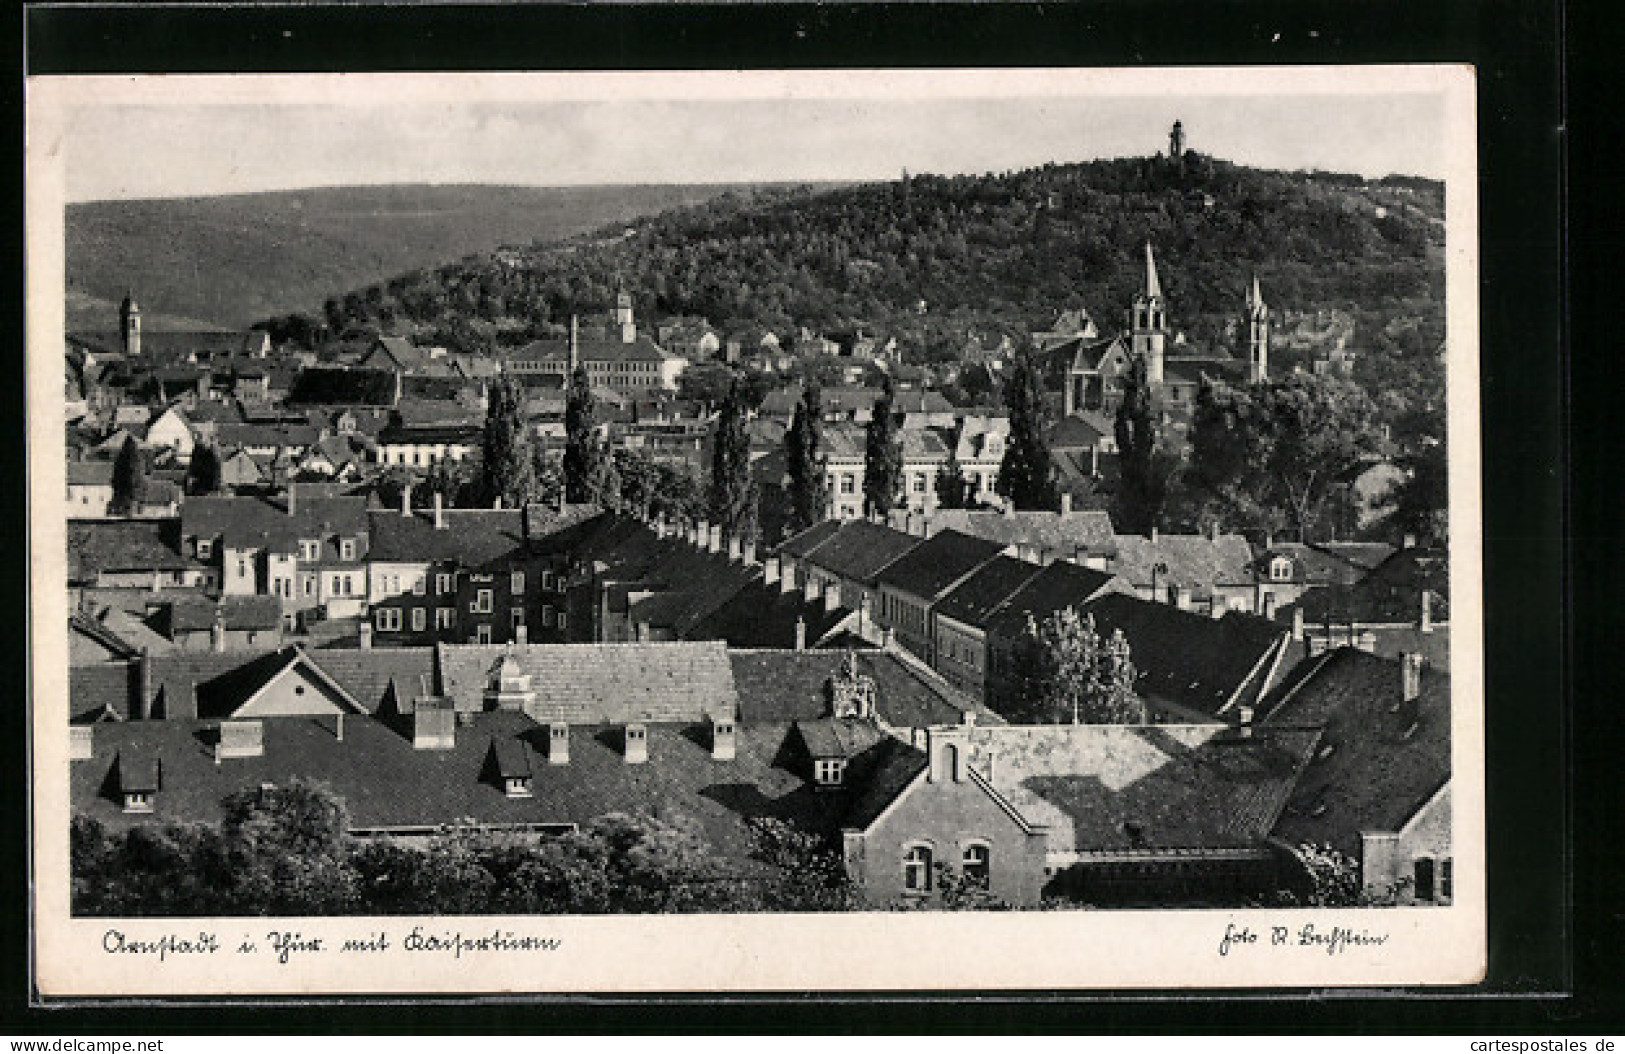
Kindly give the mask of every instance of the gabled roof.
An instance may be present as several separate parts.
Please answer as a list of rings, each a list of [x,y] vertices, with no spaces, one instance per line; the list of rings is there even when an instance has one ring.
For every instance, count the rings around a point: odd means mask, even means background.
[[[1132,659],[1139,673],[1135,691],[1204,714],[1217,716],[1241,705],[1250,705],[1266,687],[1266,680],[1287,639],[1286,630],[1263,618],[1231,610],[1218,619],[1120,593],[1107,593],[1079,610],[1093,615],[1102,636],[1121,629],[1130,646]]]
[[[889,738],[876,744],[865,758],[865,773],[861,789],[842,821],[843,828],[861,831],[867,830],[897,798],[924,776],[929,766],[928,755],[912,746],[895,739]]]
[[[967,727],[967,766],[986,777],[1031,825],[1047,828],[1049,853],[1252,848],[1270,833],[1318,739],[1319,729],[1280,727],[1256,730],[1249,738],[1220,725],[1081,725]]]
[[[1140,535],[1120,534],[1116,536],[1117,553],[1111,564],[1112,569],[1137,587],[1147,587],[1152,584],[1153,570],[1158,588],[1176,586],[1194,591],[1197,596],[1206,596],[1214,586],[1254,584],[1252,549],[1245,538],[1236,534],[1221,534],[1216,539],[1206,535],[1183,535],[1161,534],[1155,539]]]
[[[504,655],[516,661],[531,678],[536,702],[530,712],[537,721],[565,721],[572,724],[699,721],[711,715],[732,716],[739,706],[726,649],[720,642],[530,645],[440,645],[437,652],[441,694],[452,699],[459,710],[482,710],[490,668]]]
[[[799,558],[807,556],[814,552],[845,526],[842,520],[822,520],[783,541],[775,551],[781,554]]]
[[[807,721],[797,721],[795,727],[810,758],[850,759],[870,749],[888,736],[874,721],[825,717]]]
[[[1004,546],[949,529],[933,536],[881,570],[876,577],[877,584],[930,600],[939,597],[961,579],[998,555]]]
[[[275,629],[281,624],[281,602],[276,596],[221,596],[218,601],[196,596],[179,598],[169,602],[170,632],[210,631],[218,620],[226,630],[248,630]]]
[[[638,361],[659,363],[679,358],[660,347],[645,335],[639,334],[632,342],[624,342],[619,339],[590,339],[584,336],[577,339],[577,353],[579,362],[621,362]],[[522,361],[549,361],[563,363],[568,362],[569,344],[567,339],[551,338],[533,341],[509,353],[509,357]]]
[[[831,650],[733,650],[728,655],[737,692],[741,723],[782,723],[812,721],[830,715],[829,683],[843,668],[845,653]],[[967,711],[975,712],[980,720],[1000,721],[981,704],[953,688],[934,671],[893,651],[856,651],[859,673],[874,680],[876,715],[888,724],[902,729],[960,722]]]
[[[923,543],[923,539],[893,528],[864,520],[822,521],[838,525],[834,530],[825,532],[823,541],[804,556],[807,563],[846,580],[869,583],[885,568]],[[809,532],[804,532],[790,540],[794,543]]]
[[[827,608],[822,599],[807,603],[802,590],[782,591],[777,583],[770,584],[757,577],[694,624],[688,633],[689,639],[722,640],[731,648],[782,648],[794,645],[797,620],[802,620],[807,647],[814,647],[853,614],[845,607]]]
[[[1109,513],[1098,510],[1079,510],[1068,513],[1018,510],[1009,512],[962,510],[936,510],[925,517],[927,533],[950,529],[1005,546],[1018,545],[1046,551],[1056,556],[1070,558],[1081,548],[1095,555],[1115,552],[1116,537]]]
[[[1112,585],[1113,575],[1070,562],[1058,561],[1043,568],[978,623],[989,636],[998,635],[1014,639],[1025,632],[1028,616],[1041,621],[1057,611],[1073,606],[1081,613],[1090,600]]]
[[[90,460],[88,461],[70,461],[66,463],[66,481],[68,486],[111,486],[113,478],[113,462],[106,460]]]
[[[1450,746],[1451,696],[1449,675],[1424,669],[1419,697],[1410,704],[1402,703],[1400,663],[1345,647],[1308,662],[1315,664],[1307,676],[1270,711],[1266,725],[1325,723],[1324,746],[1300,779],[1274,834],[1293,844],[1324,843],[1357,858],[1363,832],[1397,832],[1450,781]]]
[[[173,543],[173,520],[73,520],[67,524],[67,549],[69,582],[86,581],[105,571],[183,570],[202,566],[183,556]]]
[[[370,535],[369,559],[376,562],[428,563],[449,562],[471,569],[484,567],[520,554],[524,547],[524,511],[519,509],[447,510],[442,511],[443,528],[435,529],[432,513],[416,511],[409,517],[394,511],[373,510],[368,516]]]
[[[300,371],[293,383],[287,399],[288,405],[343,405],[392,406],[396,396],[396,376],[389,370],[356,369],[337,367],[311,367]]]
[[[1041,572],[1043,568],[1036,564],[1001,555],[996,557],[955,588],[937,603],[936,612],[939,617],[947,617],[973,627],[982,627],[993,612]]]

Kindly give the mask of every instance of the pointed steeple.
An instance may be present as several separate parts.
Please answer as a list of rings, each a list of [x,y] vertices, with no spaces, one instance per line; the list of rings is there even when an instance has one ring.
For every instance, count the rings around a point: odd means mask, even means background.
[[[1247,295],[1246,304],[1250,314],[1265,307],[1256,271],[1252,276],[1250,289]]]
[[[1160,298],[1162,294],[1151,243],[1148,239],[1145,246],[1145,278],[1143,290],[1147,299]]]

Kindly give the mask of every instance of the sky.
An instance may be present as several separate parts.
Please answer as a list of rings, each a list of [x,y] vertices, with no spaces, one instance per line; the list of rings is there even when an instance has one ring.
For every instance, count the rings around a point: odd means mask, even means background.
[[[1103,157],[1148,155],[1166,147],[1168,126],[1181,119],[1191,149],[1256,167],[1443,176],[1445,107],[1438,93],[1414,91],[1126,94],[1076,88],[1018,95],[960,87],[948,92],[864,80],[855,74],[835,97],[816,97],[775,84],[746,93],[756,97],[633,97],[613,91],[567,99],[475,98],[480,93],[343,91],[305,92],[270,101],[246,101],[241,83],[226,91],[178,91],[171,77],[160,95],[112,92],[64,107],[61,129],[68,201],[219,194],[319,186],[406,182],[553,185],[894,179],[901,173],[983,173]]]

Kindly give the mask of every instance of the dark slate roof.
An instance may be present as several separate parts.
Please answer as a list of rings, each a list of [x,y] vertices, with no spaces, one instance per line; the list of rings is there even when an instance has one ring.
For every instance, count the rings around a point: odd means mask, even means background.
[[[872,583],[881,571],[923,543],[924,539],[866,520],[824,521],[839,523],[838,529],[832,533],[806,557],[806,562],[849,581]]]
[[[776,551],[781,554],[800,558],[808,556],[837,533],[846,524],[842,521],[834,520],[822,520],[787,539],[779,545]]]
[[[69,582],[84,581],[103,571],[178,570],[201,566],[184,557],[172,542],[174,526],[172,520],[73,520],[67,524],[67,549]]]
[[[566,721],[573,724],[699,721],[711,715],[732,716],[739,706],[726,648],[719,642],[672,642],[666,643],[488,645],[440,645],[437,652],[441,694],[454,700],[458,710],[482,710],[489,673],[497,660],[506,656],[531,676],[535,702],[530,712],[538,721]]]
[[[1016,637],[1025,632],[1028,616],[1041,621],[1054,613],[1070,606],[1081,611],[1090,598],[1112,585],[1112,575],[1070,562],[1058,561],[1041,569],[979,624],[989,634]]]
[[[1449,575],[1448,556],[1445,550],[1398,549],[1351,587],[1321,587],[1308,590],[1295,603],[1284,610],[1285,617],[1290,617],[1294,607],[1303,609],[1306,624],[1322,624],[1329,619],[1334,625],[1347,623],[1414,624],[1420,621],[1422,592],[1426,590],[1432,595],[1431,618],[1441,622],[1448,620]]]
[[[1420,697],[1409,704],[1402,704],[1400,663],[1344,647],[1318,662],[1304,681],[1269,713],[1268,724],[1325,724],[1324,746],[1305,772],[1274,832],[1292,844],[1325,843],[1357,858],[1361,845],[1360,832],[1395,832],[1450,780],[1450,680],[1447,674],[1424,670]]]
[[[850,759],[872,748],[888,736],[874,721],[826,717],[807,721],[798,721],[794,726],[811,758]]]
[[[639,334],[632,342],[624,342],[619,339],[599,339],[577,338],[578,361],[611,362],[626,362],[630,361],[663,362],[677,357],[661,348],[645,335]],[[569,353],[568,339],[551,338],[534,341],[509,353],[511,358],[523,361],[544,361],[567,362]]]
[[[337,537],[363,537],[369,528],[365,497],[316,497],[301,486],[294,503],[294,514],[288,514],[286,499],[276,501],[258,496],[187,497],[182,506],[182,533],[189,537],[222,538],[227,546],[291,550],[301,538],[322,541],[324,560],[338,561]]]
[[[861,789],[841,822],[844,828],[862,831],[868,829],[895,800],[928,769],[928,758],[925,753],[899,740],[889,738],[877,744],[865,758]]]
[[[302,370],[295,379],[287,398],[288,405],[353,405],[388,406],[394,404],[396,393],[396,375],[387,370],[357,369],[329,367],[313,367]]]
[[[808,604],[801,590],[786,592],[757,578],[738,590],[722,604],[694,624],[687,635],[692,639],[723,640],[731,648],[786,648],[794,646],[797,618],[804,621],[807,647],[813,647],[852,613],[845,607],[827,609],[821,599]]]
[[[970,626],[982,627],[990,614],[1043,570],[1039,565],[1002,555],[987,563],[939,601],[935,609],[939,617],[948,617]]]
[[[316,427],[304,424],[221,423],[216,425],[214,444],[223,449],[246,447],[309,447],[318,441],[320,433]]]
[[[991,784],[1033,825],[1048,828],[1050,853],[1243,848],[1255,847],[1270,833],[1319,737],[1318,728],[1260,728],[1244,739],[1237,730],[1215,725],[1080,725],[968,727],[968,765],[983,774],[992,756]]]
[[[842,668],[846,654],[834,651],[735,651],[729,653],[742,723],[771,723],[813,721],[830,713],[829,682]],[[874,679],[876,715],[893,727],[912,728],[961,722],[966,711],[977,712],[979,720],[999,720],[990,711],[954,688],[927,667],[894,651],[856,651],[859,672]]]
[[[1396,552],[1395,546],[1385,543],[1359,542],[1316,542],[1313,547],[1362,569],[1369,570],[1381,564]]]
[[[457,510],[447,509],[442,512],[443,528],[436,529],[432,512],[418,511],[408,518],[397,511],[373,511],[369,514],[370,534],[369,558],[374,561],[415,563],[450,562],[468,568],[480,568],[520,554],[524,544],[524,512],[516,509]]]
[[[71,486],[111,486],[113,478],[113,462],[109,460],[90,460],[88,461],[71,461],[66,463],[66,483]]]
[[[103,662],[70,666],[68,687],[70,719],[75,724],[99,719],[104,713],[113,713],[123,720],[131,717],[130,702],[136,670],[133,663],[117,662]]]
[[[413,750],[410,734],[391,722],[365,718],[346,720],[344,740],[335,738],[332,719],[274,718],[264,720],[264,756],[215,761],[195,722],[135,722],[97,727],[93,759],[72,762],[71,785],[73,807],[119,829],[145,821],[219,821],[221,798],[232,792],[300,777],[325,784],[346,803],[352,829],[429,828],[463,819],[485,824],[584,824],[610,813],[647,814],[669,809],[692,818],[717,857],[746,870],[755,870],[748,820],[764,815],[790,821],[807,830],[832,830],[850,800],[844,793],[816,793],[799,774],[778,765],[788,727],[739,728],[734,761],[713,761],[704,727],[659,725],[649,727],[647,764],[625,764],[618,729],[572,727],[569,764],[556,766],[544,763],[546,730],[519,712],[484,713],[458,729],[452,750]],[[125,750],[145,750],[163,765],[163,782],[149,817],[127,817],[105,791],[114,755]],[[509,798],[489,775],[493,741],[524,741],[532,773],[532,798]]]
[[[1265,688],[1269,671],[1285,642],[1285,630],[1266,619],[1233,611],[1218,619],[1120,593],[1108,593],[1079,610],[1094,615],[1098,631],[1105,635],[1120,629],[1130,645],[1132,659],[1138,671],[1137,691],[1203,714],[1218,716],[1229,706],[1250,705]]]
[[[876,578],[879,584],[922,598],[933,599],[938,597],[960,579],[998,555],[1003,546],[949,529],[941,532],[919,545],[880,571]]]

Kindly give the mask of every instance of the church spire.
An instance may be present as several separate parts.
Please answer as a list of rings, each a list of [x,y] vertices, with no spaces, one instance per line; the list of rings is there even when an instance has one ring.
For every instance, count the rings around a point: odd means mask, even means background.
[[[1145,266],[1144,281],[1141,291],[1135,296],[1130,313],[1130,353],[1146,359],[1148,379],[1152,385],[1162,385],[1164,346],[1167,331],[1166,308],[1151,245],[1148,240],[1145,247]]]
[[[1162,292],[1154,258],[1151,242],[1148,240],[1145,245],[1145,276],[1143,289],[1145,297],[1149,299],[1162,297]]]
[[[1270,337],[1270,317],[1269,310],[1263,299],[1257,276],[1254,272],[1246,300],[1246,316],[1249,381],[1255,384],[1268,380],[1268,348]]]

